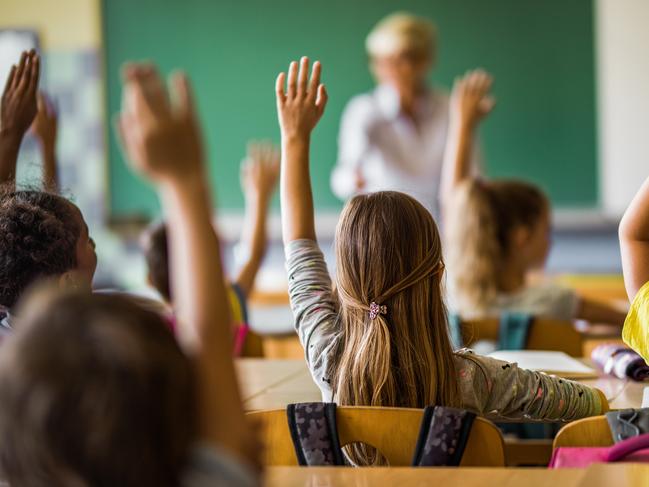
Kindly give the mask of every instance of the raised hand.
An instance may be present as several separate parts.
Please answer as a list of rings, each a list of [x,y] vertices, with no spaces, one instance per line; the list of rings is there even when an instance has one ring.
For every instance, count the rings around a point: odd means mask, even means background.
[[[37,138],[40,142],[43,161],[43,180],[45,188],[54,191],[58,191],[58,181],[56,153],[56,140],[58,129],[58,114],[55,105],[43,92],[39,92],[37,96],[37,114],[31,126],[31,131]]]
[[[131,64],[124,69],[123,107],[116,122],[132,168],[143,174],[155,184],[168,221],[172,294],[179,342],[194,363],[197,398],[197,435],[201,440],[254,464],[258,451],[251,447],[254,443],[243,412],[232,357],[232,343],[229,304],[221,262],[219,243],[212,224],[213,211],[210,201],[210,191],[205,172],[201,139],[188,80],[184,75],[177,75],[171,80],[173,101],[155,68],[145,64]]]
[[[247,156],[242,163],[241,168],[241,175],[242,187],[247,201],[253,202],[259,200],[268,200],[272,194],[277,184],[280,170],[280,153],[279,149],[269,142],[252,141],[248,144],[247,151]]]
[[[298,69],[298,63],[294,61],[289,64],[288,76],[283,72],[278,75],[276,82],[276,94],[279,122],[283,138],[307,138],[320,119],[324,111],[328,97],[324,84],[320,84],[321,64],[316,61],[313,65],[310,81],[308,77],[309,61],[308,57],[302,57],[299,64],[299,73]]]
[[[37,101],[36,96],[40,72],[40,56],[32,49],[31,51],[22,53],[18,66],[12,66],[3,93],[0,114],[0,130],[14,134],[21,139],[34,120],[37,112]]]
[[[440,186],[440,197],[443,218],[447,218],[448,209],[456,190],[462,182],[471,176],[470,158],[475,136],[475,129],[479,121],[487,115],[493,108],[496,100],[489,93],[493,80],[489,74],[482,70],[475,70],[467,73],[464,77],[456,79],[450,101],[450,120]]]
[[[483,70],[476,70],[467,72],[464,77],[456,79],[451,97],[451,117],[453,121],[471,127],[475,125],[491,111],[495,105],[495,99],[490,95],[489,91],[493,82],[493,77]]]
[[[247,158],[243,161],[241,169],[241,179],[245,197],[245,216],[241,239],[242,243],[247,249],[247,256],[234,280],[246,297],[252,291],[257,274],[268,246],[266,227],[268,208],[272,194],[276,186],[280,171],[280,151],[269,142],[249,142]]]
[[[35,117],[37,110],[36,94],[40,72],[40,59],[37,53],[33,50],[28,52],[23,52],[18,65],[12,66],[2,96],[0,111],[0,184],[15,181],[16,166],[20,145],[25,134]]]
[[[196,176],[203,177],[203,152],[201,138],[194,107],[192,93],[189,81],[184,74],[175,74],[171,79],[171,97],[156,69],[150,64],[129,64],[123,70],[124,89],[123,93],[122,110],[117,119],[118,130],[126,153],[133,168],[154,182],[159,183],[183,180]]]
[[[58,129],[58,115],[56,107],[52,100],[44,92],[38,92],[37,97],[37,113],[31,125],[31,131],[38,139],[43,147],[53,148],[55,146]]]

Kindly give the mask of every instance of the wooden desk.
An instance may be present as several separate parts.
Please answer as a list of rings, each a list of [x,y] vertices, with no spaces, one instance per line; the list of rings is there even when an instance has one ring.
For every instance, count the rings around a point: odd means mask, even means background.
[[[274,360],[251,358],[235,359],[235,365],[238,377],[245,409],[249,410],[251,409],[246,407],[246,403],[254,398],[264,394],[268,391],[297,376],[310,376],[304,360]],[[273,406],[274,407],[283,407],[289,402]]]
[[[363,468],[340,467],[268,467],[265,477],[265,486],[297,487],[370,486],[427,486],[434,485],[471,487],[475,486],[532,487],[578,487],[588,470],[568,469],[561,470],[502,468]],[[616,483],[611,485],[624,485]]]
[[[237,363],[244,402],[244,409],[249,410],[284,408],[288,403],[318,401],[322,400],[319,390],[311,377],[304,360],[275,360],[253,359],[237,359]],[[649,383],[626,381],[603,375],[596,379],[584,380],[584,384],[601,389],[609,400],[612,409],[637,408],[641,407],[643,390]]]
[[[645,464],[630,464],[621,463],[617,464],[602,464],[594,465],[588,468],[580,484],[580,487],[599,487],[622,486],[649,487],[649,465]]]

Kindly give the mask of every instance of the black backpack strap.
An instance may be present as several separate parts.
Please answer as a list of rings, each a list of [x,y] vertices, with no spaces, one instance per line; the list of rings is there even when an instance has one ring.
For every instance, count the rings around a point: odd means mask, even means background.
[[[344,460],[337,432],[336,413],[336,403],[312,402],[314,403],[306,403],[288,404],[287,409],[288,424],[299,465],[304,466],[333,466],[344,465]]]
[[[462,335],[462,321],[460,315],[454,313],[448,315],[449,328],[452,344],[455,350],[460,349],[464,347],[464,341]]]
[[[429,406],[424,411],[422,421],[412,464],[414,466],[456,466],[460,464],[474,419],[476,415],[466,410],[440,406]]]
[[[649,408],[642,408],[640,409],[628,409],[613,411],[606,413],[606,417],[610,428],[613,439],[615,443],[643,434],[649,433]]]
[[[533,321],[533,316],[529,314],[519,313],[502,313],[500,320],[498,346],[498,350],[523,350],[527,348],[527,342],[529,331]]]

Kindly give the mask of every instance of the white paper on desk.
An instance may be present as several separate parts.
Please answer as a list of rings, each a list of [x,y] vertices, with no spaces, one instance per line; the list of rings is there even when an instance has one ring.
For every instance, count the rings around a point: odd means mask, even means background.
[[[550,371],[554,373],[577,374],[596,374],[596,371],[577,360],[562,352],[550,351],[522,350],[511,351],[506,350],[502,351],[497,351],[489,354],[490,357],[509,362],[516,362],[520,368],[538,371]]]

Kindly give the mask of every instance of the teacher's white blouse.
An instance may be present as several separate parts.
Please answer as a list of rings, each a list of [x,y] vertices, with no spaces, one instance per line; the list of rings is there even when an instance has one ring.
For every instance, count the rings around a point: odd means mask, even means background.
[[[340,127],[338,160],[331,177],[332,192],[343,201],[356,193],[356,174],[360,170],[366,185],[361,192],[372,192],[384,190],[392,190],[407,193],[422,203],[434,216],[438,216],[438,193],[449,121],[449,98],[447,94],[436,89],[429,90],[418,100],[416,111],[418,126],[407,116],[401,112],[399,97],[394,89],[386,85],[380,85],[372,92],[357,96],[349,102],[343,114]]]

